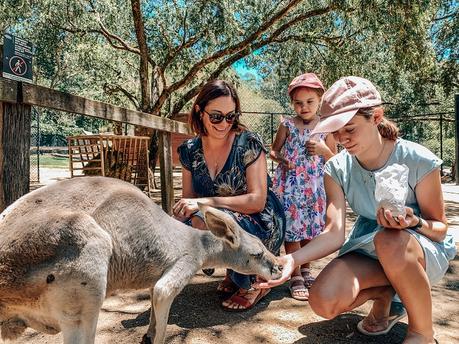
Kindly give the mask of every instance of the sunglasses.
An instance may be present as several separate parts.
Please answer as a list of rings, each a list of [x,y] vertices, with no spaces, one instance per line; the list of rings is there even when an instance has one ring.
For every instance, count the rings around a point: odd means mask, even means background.
[[[227,123],[232,124],[239,118],[240,113],[236,112],[231,112],[225,115],[221,114],[209,113],[204,110],[202,112],[206,113],[209,117],[209,119],[212,124],[216,124],[221,123],[225,119]]]

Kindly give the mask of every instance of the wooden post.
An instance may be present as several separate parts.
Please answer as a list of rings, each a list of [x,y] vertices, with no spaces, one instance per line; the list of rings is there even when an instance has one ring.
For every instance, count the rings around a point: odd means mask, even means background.
[[[0,124],[0,156],[1,160],[0,165],[0,210],[3,211],[6,207],[25,194],[29,192],[30,172],[30,163],[29,159],[30,149],[31,121],[31,106],[22,104],[1,103],[0,112],[1,117]]]
[[[160,166],[161,188],[162,207],[165,212],[172,215],[172,207],[174,203],[173,171],[172,156],[172,152],[171,148],[172,146],[171,133],[167,132],[160,132],[159,135]]]

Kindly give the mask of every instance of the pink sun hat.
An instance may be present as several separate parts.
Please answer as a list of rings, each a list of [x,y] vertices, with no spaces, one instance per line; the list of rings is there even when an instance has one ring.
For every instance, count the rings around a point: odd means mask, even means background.
[[[320,123],[316,126],[311,134],[333,132],[338,130],[347,124],[358,111],[359,109],[377,106],[382,104],[382,100],[380,94],[372,83],[368,80],[360,77],[352,76],[348,76],[340,79],[333,84],[323,95],[320,109]]]
[[[325,91],[325,89],[322,83],[315,73],[305,73],[303,74],[298,76],[294,78],[291,82],[288,87],[288,93],[290,97],[292,92],[295,88],[301,87],[306,87],[316,89],[320,89],[324,91]]]

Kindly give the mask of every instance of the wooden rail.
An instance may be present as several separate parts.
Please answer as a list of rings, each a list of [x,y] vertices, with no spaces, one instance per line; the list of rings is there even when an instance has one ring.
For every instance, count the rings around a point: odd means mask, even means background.
[[[170,213],[173,200],[173,191],[172,170],[167,171],[172,168],[171,133],[192,135],[192,131],[187,124],[134,110],[124,108],[36,85],[13,81],[0,77],[0,204],[0,211],[28,191],[29,177],[25,175],[19,178],[17,174],[13,175],[14,171],[6,172],[7,166],[18,166],[28,167],[29,147],[26,147],[30,139],[30,122],[31,106],[35,106],[88,116],[150,128],[161,131],[159,154],[160,158],[160,163],[162,198],[163,209]],[[22,152],[5,148],[12,147],[18,147],[17,142],[11,142],[17,138],[21,138],[21,146]],[[22,126],[12,125],[19,114],[25,120]],[[20,187],[13,188],[13,194],[9,186],[15,179]]]

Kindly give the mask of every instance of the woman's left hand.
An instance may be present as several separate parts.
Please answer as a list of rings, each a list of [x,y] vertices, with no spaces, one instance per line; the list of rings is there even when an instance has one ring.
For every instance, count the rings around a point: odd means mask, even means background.
[[[189,218],[192,214],[196,213],[199,209],[198,204],[198,199],[188,198],[182,198],[176,203],[175,204],[172,209],[174,215],[178,220],[183,221],[184,221]]]
[[[377,211],[377,221],[379,225],[385,228],[404,229],[412,227],[416,225],[419,221],[418,217],[413,214],[413,209],[409,207],[405,207],[406,213],[405,217],[401,215],[394,217],[391,212],[391,211],[380,207]]]

